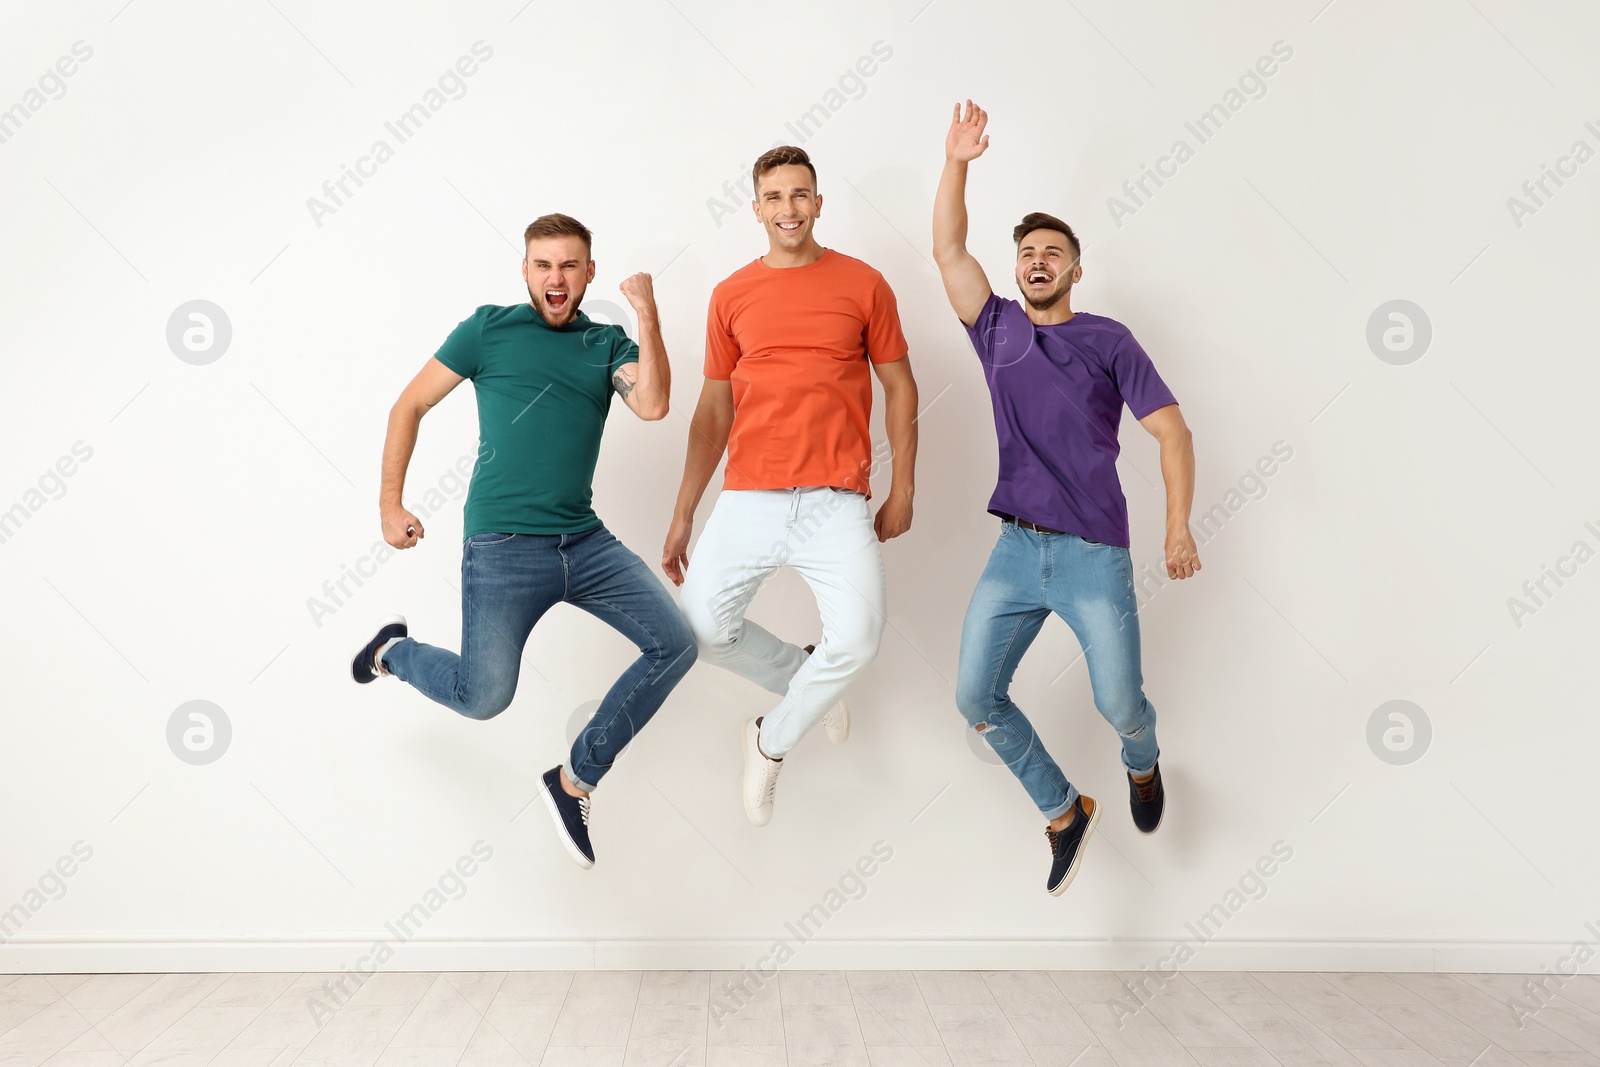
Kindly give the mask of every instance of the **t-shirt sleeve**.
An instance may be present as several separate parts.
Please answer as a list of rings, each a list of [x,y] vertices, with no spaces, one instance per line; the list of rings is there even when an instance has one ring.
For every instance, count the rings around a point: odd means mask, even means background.
[[[714,289],[709,303],[706,333],[706,351],[703,376],[710,379],[725,380],[731,379],[735,365],[740,357],[740,348],[726,320],[726,309],[718,292]]]
[[[1111,372],[1120,394],[1135,418],[1140,419],[1163,407],[1177,403],[1176,399],[1157,371],[1153,363],[1131,333],[1127,333],[1114,349],[1111,358]]]
[[[1020,306],[992,292],[971,325],[963,325],[981,361],[985,364],[1008,365],[1019,360],[1033,340],[1033,331],[1024,313],[1020,324],[1012,310],[1020,312]]]
[[[613,326],[612,345],[608,375],[614,375],[619,368],[625,364],[639,361],[639,345],[629,337],[621,326]]]
[[[481,309],[459,323],[452,331],[435,354],[435,358],[452,371],[464,378],[473,378],[481,369],[482,347],[481,343],[482,321]]]
[[[888,363],[904,358],[908,352],[908,344],[903,333],[895,295],[886,280],[880,274],[875,276],[869,309],[869,316],[865,332],[866,352],[871,363]]]

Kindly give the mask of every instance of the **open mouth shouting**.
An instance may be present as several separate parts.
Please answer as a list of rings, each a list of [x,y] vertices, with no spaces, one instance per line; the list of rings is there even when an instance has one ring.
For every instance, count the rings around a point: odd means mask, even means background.
[[[1025,276],[1026,284],[1032,287],[1037,287],[1049,285],[1054,280],[1051,274],[1047,270],[1036,268],[1027,272]]]
[[[544,294],[544,299],[547,307],[554,313],[558,313],[566,307],[570,299],[570,295],[566,289],[545,289]]]

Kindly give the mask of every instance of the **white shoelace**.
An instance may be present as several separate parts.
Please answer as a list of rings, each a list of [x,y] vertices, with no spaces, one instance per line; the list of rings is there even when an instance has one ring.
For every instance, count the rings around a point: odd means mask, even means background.
[[[586,796],[578,798],[581,819],[584,826],[587,827],[589,822],[591,798]]]

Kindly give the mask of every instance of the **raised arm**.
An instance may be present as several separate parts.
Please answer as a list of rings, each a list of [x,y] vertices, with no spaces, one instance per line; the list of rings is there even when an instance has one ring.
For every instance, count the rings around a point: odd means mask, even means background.
[[[402,549],[415,546],[424,533],[422,522],[401,504],[405,478],[423,416],[464,379],[435,358],[431,358],[407,386],[391,409],[384,446],[380,484],[380,512],[382,532],[387,544]]]
[[[639,360],[625,364],[613,375],[613,385],[621,399],[642,419],[652,421],[662,419],[670,410],[671,371],[659,323],[659,317],[654,299],[652,277],[644,272],[625,278],[619,289],[633,308],[638,321],[639,343]]]
[[[962,105],[957,103],[946,143],[946,161],[936,196],[933,224],[934,253],[950,303],[963,324],[972,326],[993,291],[981,265],[966,249],[968,222],[965,195],[967,164],[987,150],[988,137],[983,133],[988,114],[968,100],[966,116],[962,116]]]

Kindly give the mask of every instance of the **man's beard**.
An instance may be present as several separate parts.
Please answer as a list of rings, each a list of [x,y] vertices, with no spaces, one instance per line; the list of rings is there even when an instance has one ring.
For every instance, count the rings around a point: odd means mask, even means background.
[[[548,326],[553,326],[547,314],[542,299],[536,295],[529,284],[528,289],[530,302],[540,316]],[[574,296],[569,291],[568,303],[571,313],[570,320],[575,320],[578,310],[581,305],[582,294]]]
[[[1061,300],[1069,295],[1073,283],[1058,279],[1058,285],[1052,294],[1042,300],[1038,300],[1028,295],[1025,287],[1019,280],[1019,288],[1022,292],[1025,302],[1036,311],[1047,311]]]

